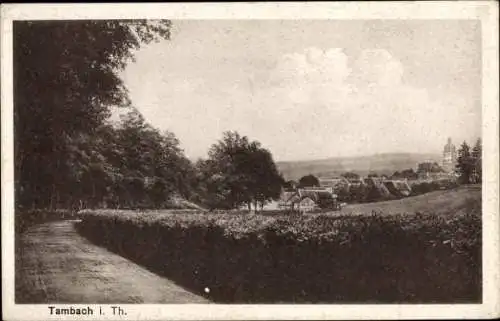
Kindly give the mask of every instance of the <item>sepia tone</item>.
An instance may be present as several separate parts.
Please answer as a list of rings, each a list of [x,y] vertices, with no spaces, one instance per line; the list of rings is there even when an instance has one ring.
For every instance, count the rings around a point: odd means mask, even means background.
[[[13,27],[14,48],[15,300],[18,304],[59,303],[358,303],[480,303],[482,299],[482,155],[481,126],[481,25],[475,20],[388,21],[384,20],[315,21],[165,20],[70,20],[66,21],[15,21]]]

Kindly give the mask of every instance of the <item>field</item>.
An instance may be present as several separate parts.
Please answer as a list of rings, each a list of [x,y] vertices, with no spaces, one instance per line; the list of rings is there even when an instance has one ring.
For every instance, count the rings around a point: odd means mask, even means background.
[[[77,229],[92,241],[126,257],[212,301],[226,303],[298,303],[339,302],[424,303],[481,302],[481,192],[478,187],[468,186],[454,190],[434,192],[402,200],[349,206],[339,213],[298,216],[189,213],[108,211],[87,211]],[[204,293],[206,287],[210,292]]]
[[[467,200],[481,200],[481,187],[472,185],[470,186],[462,186],[456,189],[435,191],[421,195],[396,200],[380,202],[347,205],[346,207],[342,209],[342,214],[365,214],[375,212],[384,215],[411,213],[432,213],[445,216],[452,215],[463,214],[466,209]]]

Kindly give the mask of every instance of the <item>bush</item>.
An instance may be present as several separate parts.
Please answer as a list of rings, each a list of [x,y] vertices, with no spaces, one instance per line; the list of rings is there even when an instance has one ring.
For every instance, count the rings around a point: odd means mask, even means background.
[[[35,209],[33,210],[16,210],[15,215],[15,229],[16,233],[21,233],[25,231],[28,227],[41,223],[51,221],[65,219],[71,219],[76,218],[76,213],[72,211],[68,210],[51,210]]]
[[[427,182],[415,183],[411,185],[411,189],[412,189],[411,195],[419,195],[423,194],[437,190],[447,189],[451,189],[455,188],[459,186],[456,180],[450,179],[441,179],[439,180],[431,181]]]
[[[98,213],[86,213],[78,227],[79,231],[93,241],[135,261],[216,302],[236,303],[309,302],[319,303],[323,302],[440,303],[477,302],[481,300],[481,230],[480,211],[471,204],[469,213],[449,219],[434,215],[360,216],[304,215],[281,216],[206,214],[192,214]],[[209,295],[202,292],[206,286],[210,289]]]

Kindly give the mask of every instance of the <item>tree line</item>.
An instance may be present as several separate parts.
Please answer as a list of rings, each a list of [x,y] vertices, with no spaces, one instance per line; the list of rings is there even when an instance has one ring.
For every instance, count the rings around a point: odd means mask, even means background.
[[[470,147],[465,140],[461,145],[458,151],[458,155],[457,160],[455,171],[459,175],[459,179],[462,184],[478,183],[482,183],[482,142],[480,138],[478,138],[471,151],[471,147]]]
[[[278,197],[283,180],[276,168],[271,153],[256,142],[235,132],[226,132],[221,140],[212,146],[208,158],[194,163],[185,156],[175,135],[169,131],[161,132],[147,124],[141,114],[133,107],[119,74],[134,57],[134,53],[141,45],[170,38],[171,21],[165,20],[149,21],[145,20],[75,21],[14,21],[14,107],[15,199],[17,208],[79,208],[84,207],[155,208],[172,207],[172,196],[179,196],[210,208],[231,208],[250,204],[261,205],[269,199]],[[108,121],[112,107],[130,108],[130,112],[123,116],[118,125]]]

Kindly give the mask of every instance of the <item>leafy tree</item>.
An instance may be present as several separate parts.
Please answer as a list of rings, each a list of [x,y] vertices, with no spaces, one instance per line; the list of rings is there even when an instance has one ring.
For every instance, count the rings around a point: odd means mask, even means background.
[[[464,184],[469,184],[471,179],[472,174],[474,169],[474,160],[471,154],[469,145],[464,141],[458,151],[458,155],[456,167],[456,171],[460,176],[460,181]]]
[[[14,101],[16,202],[20,205],[39,207],[67,206],[76,200],[74,195],[90,195],[93,200],[106,189],[109,183],[118,177],[112,168],[104,162],[103,142],[93,140],[100,140],[98,132],[102,130],[113,136],[110,129],[103,127],[111,106],[125,106],[130,104],[124,85],[118,74],[133,57],[133,52],[142,44],[169,38],[170,22],[166,20],[157,21],[135,20],[102,20],[86,21],[14,21]],[[83,187],[78,186],[78,182],[83,182]]]
[[[217,170],[215,162],[208,160],[199,160],[195,165],[197,173],[197,183],[198,187],[196,200],[210,209],[220,208],[225,209],[230,209],[234,207],[234,204],[231,199],[230,194],[230,186],[226,183],[228,183],[224,176]]]
[[[270,152],[268,150],[261,148],[257,144],[255,150],[251,149],[249,154],[250,164],[250,172],[247,174],[254,176],[254,184],[251,185],[252,198],[254,202],[254,208],[257,209],[257,204],[263,207],[265,203],[273,199],[278,199],[281,193],[281,189],[284,183],[284,180],[278,171],[275,163]]]
[[[319,187],[320,185],[319,181],[317,177],[311,174],[304,176],[299,179],[299,187]]]
[[[380,176],[376,173],[372,172],[373,173],[369,173],[368,176],[369,178],[374,177],[378,177]]]
[[[249,141],[248,137],[240,135],[236,132],[229,131],[224,133],[222,140],[213,145],[209,151],[209,159],[199,164],[202,168],[202,176],[205,183],[205,190],[210,199],[211,207],[219,207],[234,208],[246,204],[249,208],[252,203],[256,209],[258,204],[262,205],[269,200],[278,198],[284,181],[278,171],[270,152],[262,147],[259,142]]]
[[[342,176],[348,179],[359,179],[360,176],[357,174],[353,172],[347,172],[343,174],[342,175]]]
[[[125,189],[120,190],[126,194],[121,196],[127,198],[131,204],[145,206],[162,207],[173,194],[177,193],[186,198],[190,196],[191,187],[190,183],[193,175],[193,168],[191,163],[183,154],[179,146],[179,140],[170,132],[161,133],[156,129],[147,124],[142,116],[137,111],[133,110],[123,118],[123,122],[117,130],[121,158],[118,163],[113,163],[114,167],[119,168],[121,174],[128,182]]]
[[[411,179],[416,179],[418,178],[418,174],[415,172],[413,168],[409,168],[411,169],[406,169],[402,171],[401,170],[401,174],[402,178]]]
[[[293,180],[288,180],[290,181],[286,181],[283,186],[286,189],[295,189],[298,185],[298,183],[297,182]]]

